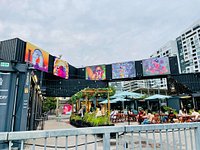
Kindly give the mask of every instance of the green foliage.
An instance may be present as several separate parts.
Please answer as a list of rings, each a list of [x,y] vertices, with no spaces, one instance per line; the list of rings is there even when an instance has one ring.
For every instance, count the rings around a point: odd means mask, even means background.
[[[91,124],[93,126],[99,126],[111,124],[111,122],[109,120],[108,116],[104,116],[96,117],[96,113],[86,113],[82,119],[80,116],[76,115],[72,115],[70,118],[70,120],[77,121],[82,120],[83,122]]]
[[[91,113],[85,113],[84,118],[83,116],[83,121],[88,122],[93,122],[91,121],[95,118],[96,114],[95,112]]]
[[[115,87],[111,86],[110,85],[108,89],[111,91],[110,96],[113,96],[116,92],[116,91]]]
[[[144,94],[146,95],[144,95],[139,99],[144,99],[148,97],[148,95]]]
[[[102,117],[98,117],[99,121],[98,123],[101,125],[108,124],[110,124],[111,123],[108,117],[106,116],[100,116]]]
[[[174,114],[177,114],[176,110],[171,108],[172,107],[164,106],[163,107],[164,110],[170,112],[168,111],[172,110]]]
[[[51,110],[56,109],[56,98],[54,97],[47,97],[47,98],[43,103],[43,112],[47,112]]]
[[[82,120],[81,116],[76,115],[72,114],[74,115],[71,115],[70,120],[79,121],[77,120]]]
[[[70,100],[69,99],[68,103],[72,104],[76,103],[76,100],[87,97],[89,99],[94,97],[98,97],[96,96],[100,97],[107,98],[108,94],[107,92],[103,92],[103,93],[100,91],[107,91],[109,92],[109,96],[113,96],[115,94],[116,90],[114,87],[110,87],[106,88],[87,88],[83,90],[78,92],[72,96]],[[87,91],[88,90],[94,91],[94,93],[89,93],[83,91]]]

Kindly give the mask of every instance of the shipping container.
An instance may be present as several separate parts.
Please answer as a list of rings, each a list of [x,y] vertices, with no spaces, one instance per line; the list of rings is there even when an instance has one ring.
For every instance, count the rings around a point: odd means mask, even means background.
[[[55,57],[56,56],[49,55],[49,59],[48,72],[53,74],[54,63]]]
[[[77,78],[80,79],[86,79],[86,77],[85,68],[78,68],[77,71]]]
[[[171,74],[174,75],[179,74],[178,61],[176,56],[172,57],[169,57],[170,71]]]
[[[78,74],[77,76],[78,69],[73,66],[69,64],[69,79],[78,79]]]
[[[176,82],[180,84],[184,87],[187,87],[189,90],[190,91],[194,93],[195,92],[196,92],[200,91],[200,73],[190,73],[188,74],[172,75],[171,78],[173,78]],[[180,86],[179,88],[176,90],[180,90]]]
[[[141,78],[143,75],[142,62],[143,61],[135,61],[136,77]]]
[[[51,76],[50,78],[50,74],[48,74],[49,78],[46,78],[44,83],[43,81],[43,84],[42,89],[45,89],[45,91],[43,94],[43,96],[62,97],[66,97],[71,96],[77,92],[84,89],[85,88],[103,88],[108,87],[108,83],[105,81],[96,81],[81,79],[68,79],[70,80],[62,79],[56,79],[56,77],[52,78]],[[59,78],[58,76],[57,78]]]
[[[0,52],[0,58],[4,60],[11,61],[20,62],[24,62],[24,57],[26,42],[23,41],[18,38],[13,38],[15,39],[4,40],[6,41],[1,41]]]
[[[106,65],[106,80],[112,80],[112,65]]]

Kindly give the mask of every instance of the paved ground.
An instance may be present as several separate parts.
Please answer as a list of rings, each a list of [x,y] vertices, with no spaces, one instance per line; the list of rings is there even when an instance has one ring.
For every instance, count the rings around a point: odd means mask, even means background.
[[[61,119],[57,119],[55,116],[51,116],[50,115],[49,120],[45,121],[44,130],[65,129],[75,128],[74,126],[70,125],[69,120],[69,116],[64,116],[63,115]],[[125,149],[124,148],[124,143],[128,143],[127,150],[129,150],[133,149],[132,147],[133,145],[135,150],[140,149],[138,140],[139,138],[138,134],[134,134],[134,138],[130,133],[125,135],[121,135],[118,142],[119,148],[119,150]],[[154,149],[153,139],[153,135],[149,134],[149,141],[150,142],[146,143],[146,134],[145,134],[141,136],[142,144],[142,150],[149,149]],[[171,132],[169,135],[169,145],[166,144],[166,134],[164,133],[162,134],[163,140],[162,149],[173,149],[173,144],[174,144]],[[85,140],[85,136],[79,136],[78,139],[78,146],[77,150],[84,150],[85,148],[85,144],[84,146]],[[87,145],[87,150],[94,150],[95,145],[93,141],[94,141],[94,136],[92,135],[88,135],[87,140],[87,142],[91,142],[92,143]],[[76,138],[74,137],[69,137],[68,139],[68,143],[69,147],[68,150],[72,150],[76,149],[75,144]],[[59,138],[58,141],[58,150],[61,150],[65,149],[66,139],[67,138]],[[55,145],[56,138],[48,138],[47,142],[48,148],[47,146],[47,150],[52,150],[56,148],[50,148]],[[36,145],[35,149],[37,150],[44,149],[43,145],[45,143],[44,139],[38,139],[40,140],[35,140]],[[159,142],[160,135],[159,134],[155,134],[156,142],[156,148],[157,150],[161,149],[161,146]],[[97,150],[103,150],[103,145],[102,140],[99,136],[96,141],[101,141],[97,143]],[[116,141],[115,139],[111,139],[111,150],[116,150]],[[176,142],[175,143],[177,148],[180,149],[178,141],[178,134],[175,134],[175,138]],[[128,123],[127,122],[124,122],[120,123],[116,123],[115,126],[128,125]],[[131,125],[137,125],[137,123],[135,122],[131,122]],[[32,147],[27,145],[26,149],[32,149]],[[185,149],[185,145],[183,144],[181,149]],[[34,141],[29,141],[27,142],[31,143]],[[131,143],[131,142],[135,144],[131,144]],[[187,149],[191,149],[190,147]],[[185,135],[180,135],[183,136]]]

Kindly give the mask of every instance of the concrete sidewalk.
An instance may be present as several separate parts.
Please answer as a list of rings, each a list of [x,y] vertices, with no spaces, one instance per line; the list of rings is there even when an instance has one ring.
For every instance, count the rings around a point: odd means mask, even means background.
[[[45,121],[44,126],[44,130],[60,129],[62,129],[75,128],[74,126],[70,125],[69,118],[70,117],[62,117],[58,119],[56,116],[49,116],[49,119]]]
[[[44,128],[44,130],[58,129],[62,129],[75,128],[77,128],[71,125],[70,126],[69,118],[70,116],[63,115],[59,118],[54,115],[55,116],[50,116],[48,117],[49,119],[45,121]],[[118,123],[114,123],[116,127],[117,126],[129,125],[129,123],[127,122],[120,122]],[[138,125],[138,123],[136,122],[130,122],[130,125]]]

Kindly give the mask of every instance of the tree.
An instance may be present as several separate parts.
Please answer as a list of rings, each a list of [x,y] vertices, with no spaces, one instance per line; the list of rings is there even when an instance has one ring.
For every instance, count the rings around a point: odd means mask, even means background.
[[[43,103],[43,112],[47,112],[51,110],[56,109],[56,98],[54,97],[47,97],[47,98]]]

